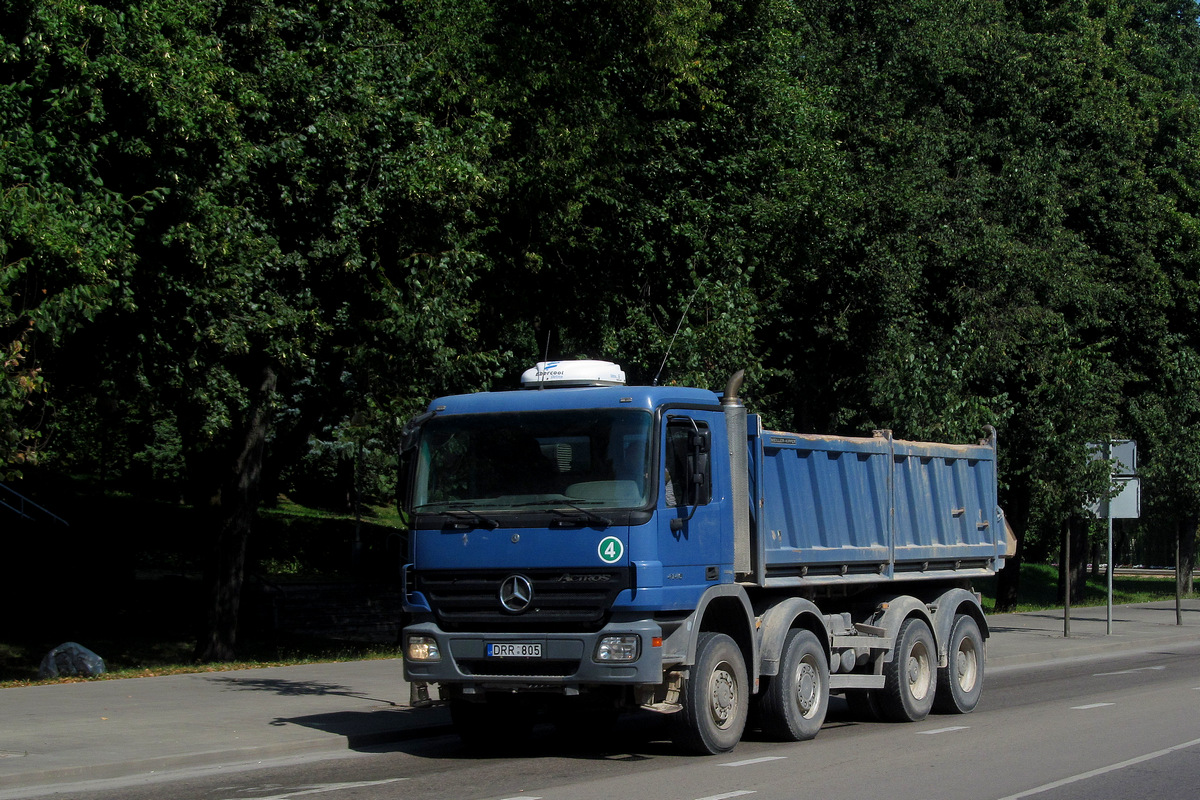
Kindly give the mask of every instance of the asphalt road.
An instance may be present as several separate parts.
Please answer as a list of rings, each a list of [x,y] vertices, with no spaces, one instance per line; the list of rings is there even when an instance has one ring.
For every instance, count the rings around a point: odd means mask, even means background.
[[[464,751],[455,736],[440,735],[362,751],[265,761],[255,770],[232,772],[213,767],[104,785],[93,783],[84,792],[54,794],[55,798],[101,800],[247,800],[420,798],[426,800],[610,800],[615,797],[654,800],[795,800],[799,798],[883,797],[889,800],[1012,800],[1029,797],[1045,800],[1129,800],[1135,798],[1195,800],[1200,794],[1200,646],[1180,645],[1132,656],[990,670],[980,708],[967,716],[933,716],[916,725],[855,721],[836,699],[822,733],[812,743],[780,744],[749,736],[728,756],[707,758],[676,755],[658,716],[627,719],[606,746],[568,746],[546,726],[526,753],[507,757],[480,757]]]

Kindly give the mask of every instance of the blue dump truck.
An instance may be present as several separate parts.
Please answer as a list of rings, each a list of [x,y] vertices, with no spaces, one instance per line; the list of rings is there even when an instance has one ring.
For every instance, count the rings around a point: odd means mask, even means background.
[[[403,630],[404,671],[418,705],[429,701],[434,683],[464,741],[481,745],[509,742],[540,720],[551,720],[573,734],[602,733],[623,710],[643,708],[670,714],[675,742],[688,751],[714,755],[734,748],[748,724],[781,740],[805,740],[819,733],[832,694],[842,694],[858,713],[899,721],[921,721],[932,709],[962,714],[976,707],[983,685],[988,625],[971,581],[996,574],[1011,546],[997,502],[995,434],[971,446],[900,441],[884,430],[864,439],[767,431],[738,398],[743,374],[731,377],[723,395],[695,388],[627,386],[621,368],[606,361],[542,362],[522,377],[523,390],[442,397],[405,428],[402,503],[412,518],[409,561],[404,574],[405,607],[413,622]]]

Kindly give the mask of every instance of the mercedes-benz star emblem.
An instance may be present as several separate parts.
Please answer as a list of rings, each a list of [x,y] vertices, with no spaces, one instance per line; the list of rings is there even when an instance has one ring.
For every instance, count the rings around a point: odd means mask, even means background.
[[[499,598],[502,605],[507,611],[514,613],[521,613],[528,609],[532,600],[533,590],[530,580],[522,575],[511,575],[502,582],[499,593]]]

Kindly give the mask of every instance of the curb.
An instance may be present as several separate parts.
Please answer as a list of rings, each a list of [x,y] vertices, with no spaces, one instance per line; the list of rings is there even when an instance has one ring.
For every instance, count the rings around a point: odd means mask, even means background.
[[[1093,660],[1103,657],[1114,657],[1146,652],[1151,649],[1173,646],[1187,648],[1200,648],[1200,634],[1188,637],[1176,635],[1142,638],[1135,641],[1113,642],[1110,637],[1102,637],[1093,643],[1084,645],[1078,644],[1080,637],[1063,638],[1060,633],[1056,638],[1071,643],[1069,655],[1050,653],[1028,653],[994,657],[989,654],[986,663],[989,672],[1017,669],[1049,664]]]

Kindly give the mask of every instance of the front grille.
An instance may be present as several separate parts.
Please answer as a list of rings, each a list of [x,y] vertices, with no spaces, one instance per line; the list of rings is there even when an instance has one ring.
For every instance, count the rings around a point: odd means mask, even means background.
[[[443,630],[452,631],[595,631],[607,623],[611,607],[619,592],[633,586],[633,569],[618,568],[461,571],[418,572],[415,579],[416,589],[425,595]],[[500,587],[505,578],[518,574],[528,578],[532,587],[532,600],[527,610],[514,614],[500,604]]]
[[[483,677],[566,677],[578,672],[580,661],[545,661],[527,662],[495,660],[491,661],[476,659],[459,659],[457,663],[460,669],[464,674]]]

